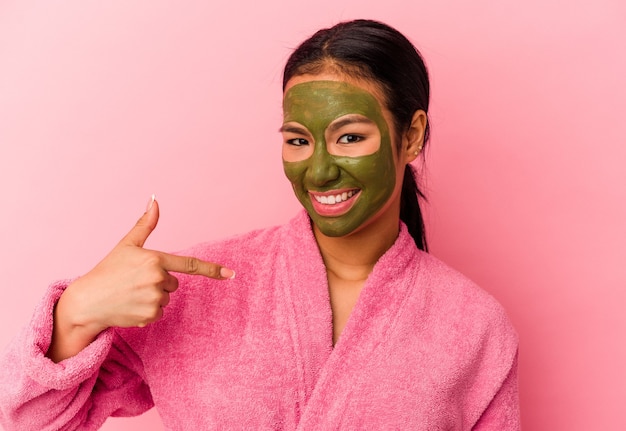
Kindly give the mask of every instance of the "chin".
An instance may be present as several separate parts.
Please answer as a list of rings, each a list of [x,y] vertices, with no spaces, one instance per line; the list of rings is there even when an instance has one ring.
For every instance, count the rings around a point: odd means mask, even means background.
[[[347,236],[354,232],[354,229],[350,230],[338,230],[333,228],[329,228],[325,226],[320,226],[316,224],[316,226],[321,233],[328,237],[338,238]]]
[[[317,230],[327,237],[337,238],[346,237],[362,230],[366,223],[360,223],[355,226],[341,219],[335,221],[325,220],[315,221],[320,216],[318,215],[313,216],[309,213],[311,219]]]

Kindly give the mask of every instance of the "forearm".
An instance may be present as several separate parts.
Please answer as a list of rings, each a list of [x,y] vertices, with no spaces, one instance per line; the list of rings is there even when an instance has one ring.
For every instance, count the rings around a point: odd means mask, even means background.
[[[87,417],[92,404],[94,385],[98,378],[101,364],[105,361],[114,339],[114,333],[104,333],[80,352],[77,356],[70,359],[63,364],[56,364],[45,356],[50,344],[51,335],[53,331],[52,319],[53,311],[67,283],[55,283],[46,293],[36,310],[30,323],[16,337],[0,356],[0,422],[7,431],[17,429],[22,430],[73,429]]]
[[[72,309],[70,293],[66,290],[57,303],[54,308],[53,317],[53,328],[51,340],[46,356],[56,363],[60,362],[76,355],[94,341],[100,332],[106,328],[90,323],[84,319],[78,319]]]
[[[32,320],[0,355],[0,424],[6,431],[19,430],[85,429],[86,423],[93,429],[115,411],[130,415],[139,414],[152,406],[150,393],[143,379],[142,362],[130,345],[111,329],[98,333],[89,343],[78,331],[77,337],[60,342],[53,347],[50,342],[53,331],[53,309],[63,303],[60,299],[68,284],[63,282],[52,285],[37,308]],[[77,350],[76,354],[68,358],[61,364],[52,362],[45,354],[60,348]],[[72,344],[77,340],[81,345]]]

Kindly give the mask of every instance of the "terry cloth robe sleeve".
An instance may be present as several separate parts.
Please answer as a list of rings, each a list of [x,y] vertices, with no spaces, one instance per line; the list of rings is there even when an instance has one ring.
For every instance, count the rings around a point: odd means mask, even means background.
[[[138,356],[120,336],[112,329],[104,331],[88,346],[75,356],[55,364],[45,356],[51,341],[53,321],[53,309],[59,297],[69,282],[59,282],[50,287],[34,314],[30,324],[12,341],[0,360],[0,422],[6,431],[78,430],[94,430],[99,428],[109,416],[126,416],[140,414],[153,406],[152,399],[148,388],[142,378],[142,364]]]
[[[517,378],[517,354],[509,373],[491,402],[472,431],[520,430],[520,419],[518,389]]]

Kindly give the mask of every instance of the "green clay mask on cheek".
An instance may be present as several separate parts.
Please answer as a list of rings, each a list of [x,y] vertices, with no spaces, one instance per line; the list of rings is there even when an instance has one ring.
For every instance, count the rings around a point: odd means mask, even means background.
[[[286,151],[295,150],[286,143],[283,158],[284,171],[291,183],[297,198],[305,208],[316,226],[325,235],[334,237],[348,235],[371,218],[386,204],[394,192],[396,180],[396,170],[388,124],[383,116],[381,106],[373,95],[362,88],[340,81],[310,81],[292,86],[284,95],[284,125],[295,125],[306,130],[313,140],[301,151],[308,151],[308,157],[294,162],[292,157],[285,157]],[[377,149],[370,154],[354,157],[342,156],[330,153],[328,149],[334,142],[326,142],[329,126],[338,119],[347,116],[356,116],[374,124],[377,129]],[[345,133],[351,133],[348,125]]]

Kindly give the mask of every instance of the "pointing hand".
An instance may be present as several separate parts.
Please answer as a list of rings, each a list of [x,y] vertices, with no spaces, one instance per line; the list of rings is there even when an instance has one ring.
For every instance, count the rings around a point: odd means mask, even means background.
[[[234,271],[215,263],[206,262],[193,257],[174,255],[142,248],[145,242],[157,224],[159,216],[159,205],[153,198],[147,210],[128,233],[98,265],[68,286],[56,305],[53,338],[48,354],[51,359],[60,360],[75,354],[87,345],[103,330],[109,327],[142,327],[161,318],[163,314],[163,309],[169,302],[171,293],[178,289],[178,279],[169,272],[175,272],[195,275],[224,280],[234,277]]]

